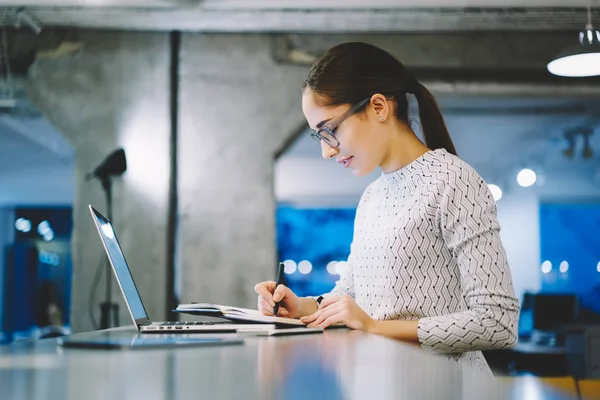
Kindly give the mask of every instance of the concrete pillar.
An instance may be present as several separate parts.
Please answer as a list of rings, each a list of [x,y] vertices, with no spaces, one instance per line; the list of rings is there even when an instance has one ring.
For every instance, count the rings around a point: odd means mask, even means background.
[[[271,37],[267,35],[218,35],[184,34],[182,42],[182,71],[180,87],[179,196],[181,211],[182,262],[183,274],[182,301],[202,301],[251,307],[257,305],[253,290],[254,284],[262,280],[275,278],[276,263],[274,177],[274,158],[287,139],[305,123],[301,108],[301,84],[308,67],[276,65],[271,54]]]
[[[92,325],[88,314],[90,291],[98,264],[102,262],[104,253],[87,207],[90,203],[102,212],[106,212],[104,194],[98,181],[86,182],[85,175],[90,172],[115,148],[125,147],[128,161],[128,171],[113,184],[113,192],[115,228],[148,313],[153,318],[163,318],[165,313],[165,282],[167,206],[169,168],[169,35],[162,33],[80,32],[76,35],[82,44],[80,51],[72,56],[49,59],[39,59],[30,67],[28,77],[28,94],[32,101],[70,142],[76,153],[75,179],[74,226],[72,243],[73,257],[73,282],[71,312],[72,328],[74,332],[92,330]],[[120,325],[132,323],[118,288],[114,283],[111,297],[120,304]],[[100,282],[93,305],[96,321],[99,322],[98,303],[104,300],[104,276]]]

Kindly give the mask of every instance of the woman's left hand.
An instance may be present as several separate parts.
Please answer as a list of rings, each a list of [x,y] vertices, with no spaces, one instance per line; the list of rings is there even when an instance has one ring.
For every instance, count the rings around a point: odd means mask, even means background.
[[[311,315],[301,318],[301,321],[305,323],[310,327],[314,327],[325,328],[337,323],[341,323],[352,329],[367,330],[377,321],[373,319],[357,305],[353,298],[346,296],[330,296],[323,299],[317,311]]]

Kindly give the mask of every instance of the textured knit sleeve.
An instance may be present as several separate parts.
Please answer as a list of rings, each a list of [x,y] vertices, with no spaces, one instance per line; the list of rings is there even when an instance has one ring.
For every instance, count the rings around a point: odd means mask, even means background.
[[[437,212],[437,222],[444,240],[457,262],[460,273],[460,281],[463,295],[466,302],[467,310],[447,315],[421,318],[418,324],[418,337],[423,346],[431,348],[437,352],[460,352],[504,348],[516,344],[519,310],[519,303],[515,296],[510,272],[505,253],[499,234],[500,227],[497,218],[496,204],[485,182],[475,171],[463,165],[455,171],[449,171],[449,179],[442,194]]]

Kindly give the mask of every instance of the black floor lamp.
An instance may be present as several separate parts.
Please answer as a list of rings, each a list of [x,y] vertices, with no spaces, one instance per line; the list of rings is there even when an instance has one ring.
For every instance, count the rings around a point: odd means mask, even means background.
[[[95,178],[99,180],[105,193],[107,210],[107,216],[109,220],[113,221],[112,210],[112,181],[111,177],[121,175],[127,170],[127,163],[124,149],[117,149],[107,156],[103,162],[91,173],[87,174],[87,181]],[[106,268],[106,284],[105,301],[100,304],[101,315],[100,324],[100,329],[107,329],[111,327],[110,322],[112,313],[113,326],[119,326],[118,313],[118,303],[112,303],[111,293],[112,285],[112,273],[110,264],[107,259]]]

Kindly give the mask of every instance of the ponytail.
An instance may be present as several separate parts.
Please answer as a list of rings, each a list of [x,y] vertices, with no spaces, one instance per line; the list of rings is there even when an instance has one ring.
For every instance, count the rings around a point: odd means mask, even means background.
[[[457,155],[455,148],[444,120],[437,103],[434,97],[425,86],[417,82],[413,91],[418,103],[420,121],[424,137],[427,147],[434,149],[444,148],[453,155]]]

